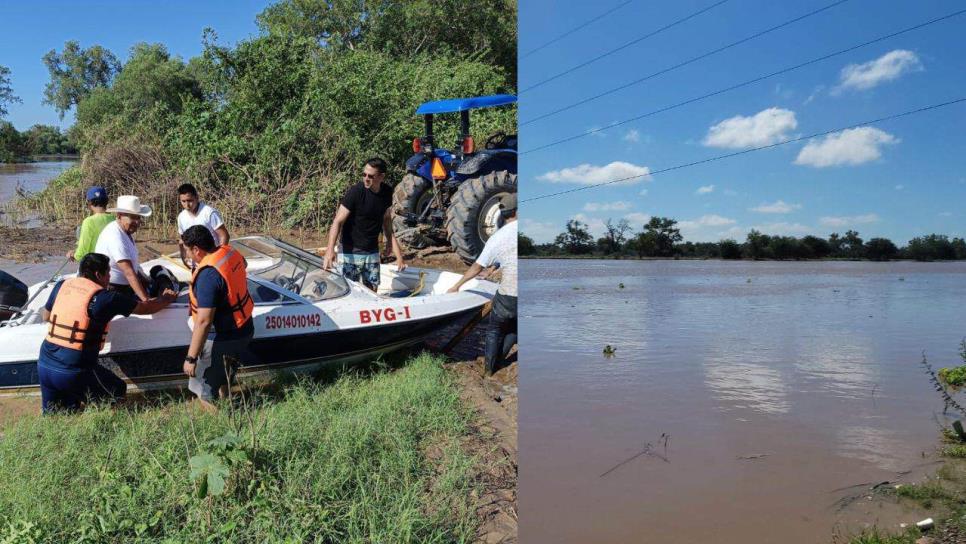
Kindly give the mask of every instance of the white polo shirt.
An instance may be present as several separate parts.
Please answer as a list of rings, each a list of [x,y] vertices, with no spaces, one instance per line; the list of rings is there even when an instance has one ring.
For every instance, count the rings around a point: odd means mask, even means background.
[[[179,235],[183,234],[186,230],[193,226],[200,225],[207,227],[215,241],[216,245],[220,245],[216,230],[224,225],[224,223],[219,213],[212,207],[201,201],[196,214],[191,214],[186,210],[182,210],[177,219]]]
[[[130,285],[128,281],[116,263],[123,260],[129,260],[136,273],[140,271],[137,247],[132,237],[122,229],[117,221],[113,221],[104,227],[99,235],[94,252],[106,255],[110,260],[110,284]]]
[[[498,292],[508,296],[516,297],[518,293],[517,288],[517,261],[518,227],[517,221],[515,220],[502,227],[488,239],[476,263],[485,268],[496,263],[500,263],[501,278]]]

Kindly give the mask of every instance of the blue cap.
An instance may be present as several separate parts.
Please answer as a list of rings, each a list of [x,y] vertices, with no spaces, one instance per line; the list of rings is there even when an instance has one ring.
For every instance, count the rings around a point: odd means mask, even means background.
[[[105,188],[98,186],[93,187],[89,188],[86,194],[86,199],[89,201],[99,199],[107,199],[107,191]]]

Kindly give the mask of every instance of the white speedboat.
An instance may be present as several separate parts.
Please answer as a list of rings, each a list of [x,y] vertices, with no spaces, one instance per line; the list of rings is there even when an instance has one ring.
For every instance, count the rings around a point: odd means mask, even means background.
[[[458,293],[445,293],[460,278],[460,274],[439,270],[410,267],[399,273],[394,265],[382,265],[381,280],[377,293],[322,268],[321,257],[268,236],[250,236],[232,240],[230,244],[247,258],[249,290],[255,302],[253,313],[255,334],[250,347],[255,360],[242,362],[238,379],[269,375],[276,372],[310,372],[329,362],[351,363],[417,343],[436,331],[478,311],[495,293],[497,285],[484,279],[467,282]],[[162,256],[141,264],[146,274],[157,265],[163,265],[179,281],[180,295],[176,302],[153,316],[115,317],[99,362],[127,381],[129,391],[187,386],[182,366],[191,335],[188,314],[188,282],[191,274],[171,256]],[[39,392],[37,357],[47,330],[40,313],[56,281],[33,285],[28,291],[32,299],[21,315],[0,323],[0,396]]]

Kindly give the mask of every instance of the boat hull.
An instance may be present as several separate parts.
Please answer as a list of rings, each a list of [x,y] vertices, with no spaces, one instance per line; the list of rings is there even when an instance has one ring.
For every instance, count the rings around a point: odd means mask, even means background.
[[[242,380],[280,373],[312,372],[322,366],[334,363],[352,363],[416,344],[445,327],[478,312],[478,307],[455,313],[371,327],[257,338],[252,339],[250,350],[259,363],[247,364],[243,361],[237,377]],[[126,382],[130,391],[185,388],[188,381],[182,370],[187,344],[155,349],[108,354],[99,357],[99,363],[112,371]],[[25,394],[39,394],[39,380],[36,360],[0,363],[0,397]]]

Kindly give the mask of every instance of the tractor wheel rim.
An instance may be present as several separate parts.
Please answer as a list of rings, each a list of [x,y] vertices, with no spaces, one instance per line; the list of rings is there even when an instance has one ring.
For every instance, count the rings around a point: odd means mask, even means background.
[[[480,211],[480,215],[478,223],[478,233],[482,241],[485,242],[502,226],[504,222],[501,216],[501,210],[500,203],[503,197],[510,193],[501,192],[490,197],[484,204]]]
[[[430,206],[432,205],[434,193],[433,190],[430,189],[423,192],[417,200],[415,207],[415,212],[417,216],[422,216],[424,211]]]

